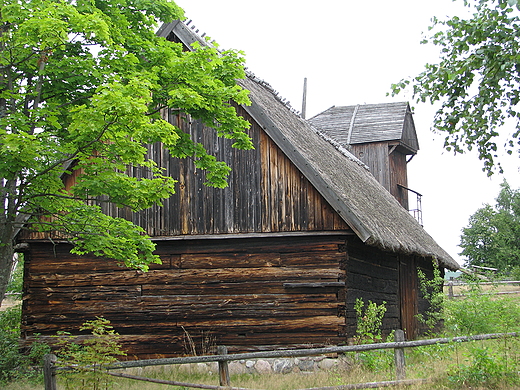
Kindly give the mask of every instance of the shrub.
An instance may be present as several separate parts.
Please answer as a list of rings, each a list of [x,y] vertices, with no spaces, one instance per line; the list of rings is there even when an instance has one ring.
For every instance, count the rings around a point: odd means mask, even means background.
[[[448,380],[457,387],[464,386],[483,386],[490,389],[498,387],[505,383],[509,385],[520,384],[520,380],[517,373],[518,369],[518,362],[511,361],[506,354],[500,353],[503,351],[492,351],[487,347],[483,347],[475,345],[469,349],[469,351],[466,355],[466,362],[452,367],[448,373]]]
[[[82,389],[91,390],[108,389],[112,387],[114,383],[113,379],[104,372],[107,366],[117,361],[117,356],[125,356],[126,354],[117,341],[117,334],[113,329],[109,320],[97,316],[95,320],[87,321],[80,327],[80,330],[89,330],[93,336],[79,344],[74,342],[70,342],[68,337],[61,338],[59,342],[60,347],[57,353],[59,365],[67,367],[74,367],[74,370],[64,375],[66,382],[66,388],[78,390]],[[61,332],[59,336],[70,336],[69,332]]]
[[[51,350],[46,344],[36,341],[32,344],[27,354],[22,354],[20,350],[19,343],[21,312],[21,305],[17,305],[7,309],[0,313],[0,384],[4,384],[10,381],[21,379],[32,381],[40,380],[42,376],[42,370],[43,356]]]
[[[366,308],[362,298],[357,298],[355,304],[354,308],[356,312],[357,322],[355,341],[358,344],[376,343],[384,341],[381,334],[382,322],[386,310],[386,301],[379,305],[369,300]],[[393,353],[389,350],[372,350],[356,353],[356,360],[369,370],[374,371],[379,371],[389,369],[393,364]],[[393,338],[393,332],[388,337],[389,339]]]
[[[429,279],[423,271],[419,269],[418,271],[419,289],[423,298],[429,302],[429,306],[425,313],[418,313],[415,318],[426,327],[428,333],[433,333],[442,322],[444,318],[444,314],[443,310],[444,304],[444,295],[443,288],[444,280],[441,275],[441,272],[436,259],[433,259],[433,278]]]
[[[477,283],[472,283],[464,293],[464,297],[458,299],[448,300],[445,303],[445,323],[447,331],[456,334],[478,334],[507,332],[518,330],[520,325],[520,304],[517,299],[509,297],[502,297],[488,293],[484,294],[481,285]]]
[[[356,341],[358,344],[379,342],[382,340],[381,331],[383,318],[386,311],[386,301],[379,305],[369,300],[366,308],[364,308],[365,304],[362,298],[357,298],[354,307],[357,319],[356,337]]]

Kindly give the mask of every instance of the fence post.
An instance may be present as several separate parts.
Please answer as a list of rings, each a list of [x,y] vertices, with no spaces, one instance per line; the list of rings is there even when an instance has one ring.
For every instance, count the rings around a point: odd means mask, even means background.
[[[406,372],[405,359],[404,348],[394,348],[394,357],[396,369],[396,380],[404,380],[406,377]],[[395,342],[401,342],[405,341],[404,331],[400,329],[395,331]]]
[[[57,360],[56,355],[52,354],[46,354],[44,357],[43,374],[44,372],[44,386],[45,390],[57,390],[56,372],[54,364]]]
[[[453,283],[453,277],[450,277],[450,279],[448,283],[448,297],[449,299],[453,299],[454,298]]]
[[[230,386],[230,378],[228,365],[228,361],[219,361],[218,364],[219,368],[219,372],[220,386]],[[223,346],[218,346],[217,349],[217,354],[220,355],[226,355],[228,351],[227,352],[227,347]]]

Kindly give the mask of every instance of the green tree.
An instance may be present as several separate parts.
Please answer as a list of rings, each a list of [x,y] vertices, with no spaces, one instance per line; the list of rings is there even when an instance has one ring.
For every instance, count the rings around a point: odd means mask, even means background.
[[[58,231],[70,239],[77,254],[91,253],[112,258],[130,267],[146,269],[148,264],[160,261],[153,253],[154,246],[142,229],[125,220],[107,217],[93,201],[99,199],[137,211],[159,203],[174,192],[175,179],[164,175],[160,167],[146,157],[146,144],[162,142],[173,157],[190,158],[197,167],[205,170],[207,185],[225,187],[229,167],[207,154],[203,146],[195,143],[178,128],[161,119],[161,111],[167,109],[190,115],[217,129],[218,135],[235,140],[233,146],[244,149],[252,148],[252,143],[245,131],[249,125],[229,103],[249,104],[247,92],[236,84],[236,80],[245,76],[243,54],[237,50],[219,51],[214,44],[197,45],[193,51],[184,51],[181,44],[166,41],[155,34],[158,24],[184,18],[182,9],[169,0],[0,0],[0,205],[0,302],[4,295],[10,274],[15,236],[21,227],[27,226],[44,231]],[[78,176],[74,186],[65,189],[64,178],[68,175]],[[128,175],[128,167],[141,170],[144,178],[140,179]]]
[[[434,19],[427,38],[422,43],[431,43],[440,47],[440,59],[438,63],[425,65],[425,70],[412,79],[404,79],[392,86],[393,95],[412,85],[413,96],[420,102],[441,103],[434,119],[434,128],[445,134],[444,148],[459,153],[470,150],[476,149],[483,164],[483,170],[491,175],[495,167],[502,171],[496,150],[503,150],[510,154],[517,153],[520,140],[520,111],[517,106],[520,101],[520,33],[519,4],[518,0],[464,0],[464,4],[472,9],[472,16],[466,18],[454,17],[448,20]],[[499,129],[509,117],[516,123],[516,128],[509,136],[500,138]]]
[[[505,180],[501,185],[501,190],[495,206],[487,205],[475,212],[470,218],[468,227],[463,229],[460,246],[463,250],[460,254],[466,257],[466,261],[470,265],[493,267],[503,271],[516,267],[520,267],[520,190],[512,190]]]

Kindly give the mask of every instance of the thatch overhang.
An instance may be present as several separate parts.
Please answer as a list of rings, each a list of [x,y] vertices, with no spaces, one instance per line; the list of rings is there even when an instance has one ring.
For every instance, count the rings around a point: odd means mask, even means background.
[[[365,104],[361,105],[332,107],[308,120],[311,124],[347,148],[351,145],[379,142],[387,142],[394,143],[405,154],[416,154],[419,149],[418,141],[410,107],[407,102],[392,102],[379,104]]]
[[[363,242],[386,251],[436,258],[442,266],[454,270],[460,268],[454,259],[438,245],[435,241],[423,228],[397,201],[391,194],[382,187],[359,160],[339,144],[335,143],[285,105],[276,95],[270,86],[251,75],[247,79],[238,81],[241,86],[250,91],[251,106],[245,107],[251,116],[263,127],[266,132],[354,231]]]

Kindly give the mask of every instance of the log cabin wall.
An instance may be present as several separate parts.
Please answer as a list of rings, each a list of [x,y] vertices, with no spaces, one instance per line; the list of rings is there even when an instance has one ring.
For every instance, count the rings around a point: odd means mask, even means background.
[[[345,235],[283,236],[259,238],[164,240],[158,242],[157,251],[163,262],[146,273],[117,266],[112,261],[95,257],[70,255],[70,245],[32,242],[26,256],[25,294],[22,327],[23,336],[30,338],[35,333],[54,336],[59,329],[79,334],[78,329],[84,321],[103,316],[112,322],[131,358],[145,358],[175,356],[193,353],[188,337],[192,339],[198,354],[207,352],[214,345],[226,345],[233,352],[275,348],[281,346],[321,346],[345,343]]]
[[[430,309],[430,302],[421,294],[418,270],[422,271],[428,280],[433,280],[434,274],[432,259],[423,257],[385,252],[373,247],[366,246],[356,237],[350,236],[347,243],[346,306],[346,318],[347,333],[349,337],[355,335],[357,323],[354,307],[357,298],[362,298],[366,306],[369,300],[379,305],[385,302],[387,310],[383,319],[382,330],[385,335],[396,329],[404,329],[407,339],[411,340],[429,330],[425,325],[417,320],[417,313],[426,314]],[[441,267],[441,277],[444,277],[444,269]]]
[[[380,306],[384,301],[387,310],[383,319],[382,330],[385,335],[400,327],[400,310],[398,276],[398,256],[394,253],[384,252],[376,248],[365,245],[356,237],[351,236],[347,241],[347,258],[346,265],[347,269],[346,282],[346,318],[347,334],[351,336],[355,335],[357,324],[356,314],[354,307],[357,298],[362,298],[366,306],[370,300]]]

